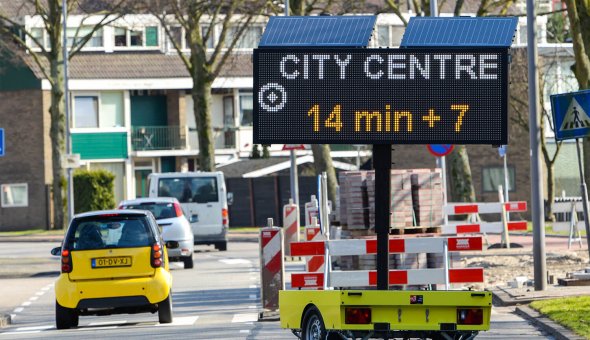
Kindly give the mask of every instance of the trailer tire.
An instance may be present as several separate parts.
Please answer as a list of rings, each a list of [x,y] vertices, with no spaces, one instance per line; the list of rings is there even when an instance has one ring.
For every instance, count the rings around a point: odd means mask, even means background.
[[[310,307],[305,313],[303,318],[302,327],[301,340],[324,340],[341,339],[336,333],[327,333],[324,322],[320,312],[316,307]]]

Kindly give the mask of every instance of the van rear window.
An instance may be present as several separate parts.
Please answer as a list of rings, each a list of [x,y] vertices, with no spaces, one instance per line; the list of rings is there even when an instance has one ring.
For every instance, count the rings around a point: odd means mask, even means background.
[[[217,177],[183,177],[179,178],[160,178],[158,184],[158,197],[176,197],[180,203],[201,203],[218,202],[219,200],[217,182]]]

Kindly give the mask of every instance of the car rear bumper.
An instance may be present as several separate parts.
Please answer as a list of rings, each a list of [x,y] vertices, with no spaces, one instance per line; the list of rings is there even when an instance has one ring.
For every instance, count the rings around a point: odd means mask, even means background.
[[[179,243],[179,247],[175,249],[167,249],[169,259],[170,258],[174,258],[187,257],[192,256],[192,255],[194,251],[194,245],[192,240],[184,240],[182,241],[178,241]]]
[[[134,300],[142,305],[146,304],[136,299],[138,297],[144,297],[148,304],[155,304],[160,302],[167,298],[171,289],[172,283],[172,278],[169,272],[161,268],[156,270],[154,276],[131,278],[124,278],[92,280],[86,280],[70,281],[68,274],[61,274],[55,284],[55,293],[57,302],[63,307],[72,308],[89,308],[84,306],[89,303],[94,304],[101,304],[101,308],[113,308],[122,307],[117,305],[109,306],[109,301],[116,304],[120,301],[127,301],[123,303],[132,303]],[[128,304],[123,307],[130,307]],[[118,298],[123,298],[123,300],[118,300]]]

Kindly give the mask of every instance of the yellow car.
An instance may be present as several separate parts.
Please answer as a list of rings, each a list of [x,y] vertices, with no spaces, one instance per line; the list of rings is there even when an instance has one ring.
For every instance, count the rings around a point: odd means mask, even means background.
[[[166,247],[175,248],[179,245],[174,240],[164,244],[156,220],[150,212],[141,210],[112,210],[92,212],[76,215],[70,225],[61,247],[53,248],[51,254],[61,257],[61,274],[55,284],[56,306],[56,326],[59,330],[78,326],[79,315],[103,315],[119,313],[158,312],[159,323],[172,323],[173,317],[171,294],[172,278],[169,268]]]

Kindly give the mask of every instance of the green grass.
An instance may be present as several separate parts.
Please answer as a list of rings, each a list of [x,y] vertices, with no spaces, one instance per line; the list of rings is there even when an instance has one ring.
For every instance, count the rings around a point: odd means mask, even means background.
[[[556,322],[580,335],[590,339],[590,296],[582,296],[545,300],[533,301],[530,306]]]
[[[230,233],[249,233],[254,232],[258,233],[260,229],[260,227],[230,227],[229,230]]]
[[[560,232],[553,231],[551,222],[546,222],[544,223],[545,229],[545,234],[548,235],[556,235],[569,236],[569,231],[558,231]],[[531,234],[533,230],[532,226],[532,222],[528,221],[530,222],[527,222],[527,232]],[[580,228],[580,233],[583,238],[586,235],[585,228]]]

